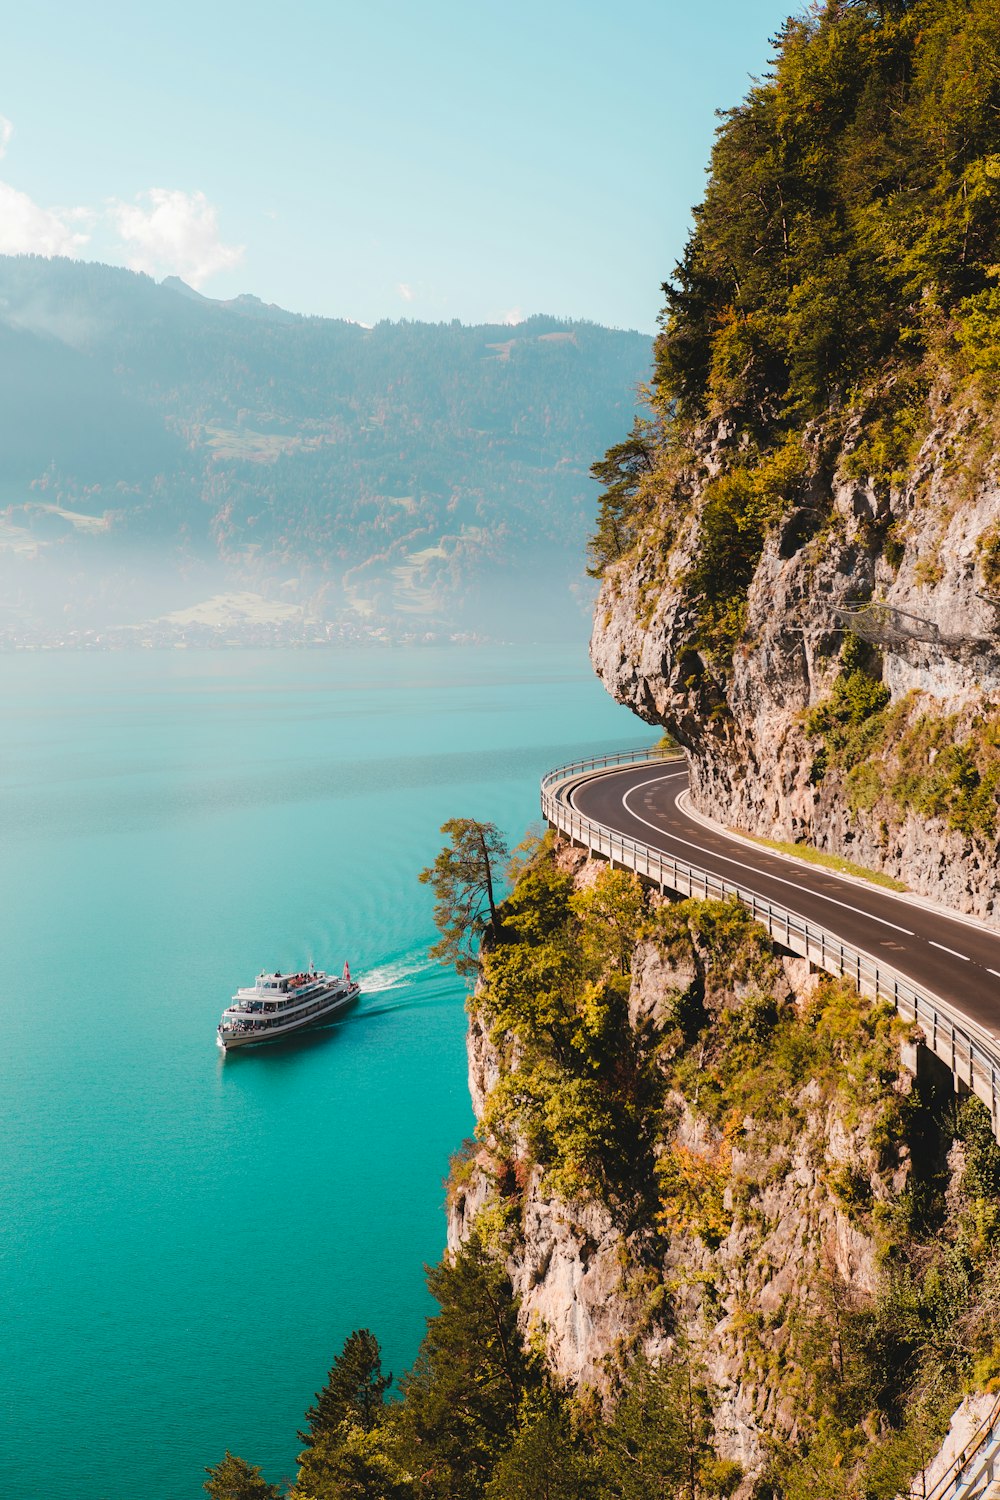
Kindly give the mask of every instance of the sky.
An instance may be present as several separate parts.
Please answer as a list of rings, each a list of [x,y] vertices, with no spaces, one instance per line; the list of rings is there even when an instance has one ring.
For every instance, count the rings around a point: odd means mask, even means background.
[[[68,254],[165,276],[177,274],[208,296],[226,298],[246,291],[298,312],[373,322],[383,319],[513,323],[539,312],[652,332],[661,303],[660,287],[684,247],[692,206],[702,195],[717,109],[734,106],[767,67],[770,39],[794,5],[778,0],[631,0],[506,0],[502,6],[455,0],[199,0],[152,7],[129,0],[34,0],[7,9],[0,66],[0,253]]]

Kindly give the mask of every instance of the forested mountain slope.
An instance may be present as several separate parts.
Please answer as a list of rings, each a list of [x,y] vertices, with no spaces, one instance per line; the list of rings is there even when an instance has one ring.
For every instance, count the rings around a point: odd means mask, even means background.
[[[17,618],[30,622],[50,600],[75,623],[148,617],[151,585],[158,607],[177,608],[222,587],[252,589],[325,620],[497,632],[576,627],[584,594],[584,539],[594,491],[586,470],[591,459],[631,418],[637,384],[649,375],[649,341],[641,335],[539,316],[513,328],[382,323],[370,329],[344,321],[299,317],[248,297],[213,303],[175,280],[164,283],[110,267],[34,257],[0,258],[0,575]]]
[[[997,411],[1000,377],[1000,14],[991,0],[872,3],[831,4],[787,22],[777,43],[773,70],[720,125],[708,189],[683,260],[667,286],[651,411],[599,467],[607,486],[592,554],[604,582],[593,634],[593,659],[610,689],[644,716],[672,728],[691,753],[695,793],[702,805],[757,833],[812,842],[890,870],[927,893],[995,918],[1000,724],[1000,496]]]

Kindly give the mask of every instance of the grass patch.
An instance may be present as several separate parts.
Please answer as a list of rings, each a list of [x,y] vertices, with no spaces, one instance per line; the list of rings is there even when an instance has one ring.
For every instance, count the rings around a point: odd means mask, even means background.
[[[855,876],[897,892],[906,892],[910,889],[902,882],[882,872],[873,870],[839,856],[821,851],[808,844],[777,841],[740,832],[742,837],[748,838],[753,842],[783,854],[789,855],[815,865],[826,867],[840,874]]]

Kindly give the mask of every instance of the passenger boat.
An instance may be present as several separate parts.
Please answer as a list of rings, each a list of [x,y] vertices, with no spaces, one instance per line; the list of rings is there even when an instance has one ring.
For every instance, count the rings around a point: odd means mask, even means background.
[[[253,986],[239,989],[233,997],[233,1003],[224,1011],[217,1029],[217,1044],[223,1051],[271,1041],[295,1031],[326,1022],[357,999],[361,987],[351,979],[349,964],[345,962],[342,976],[329,975],[312,967],[306,972],[284,974],[277,972],[259,974]]]

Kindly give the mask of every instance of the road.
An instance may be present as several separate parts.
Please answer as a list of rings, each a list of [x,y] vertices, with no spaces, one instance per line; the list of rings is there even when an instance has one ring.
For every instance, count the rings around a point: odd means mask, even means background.
[[[734,882],[816,924],[887,963],[914,982],[929,989],[990,1032],[1000,1034],[1000,933],[857,880],[848,880],[823,867],[794,863],[705,826],[678,806],[678,798],[688,789],[688,769],[675,763],[646,763],[583,780],[569,790],[568,799],[579,813],[615,831]]]

